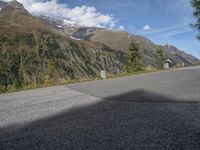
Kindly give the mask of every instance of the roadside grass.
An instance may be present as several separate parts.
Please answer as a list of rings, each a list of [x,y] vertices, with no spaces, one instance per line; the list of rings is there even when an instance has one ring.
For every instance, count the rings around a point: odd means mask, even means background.
[[[7,90],[8,91],[1,90],[2,88],[0,87],[0,94],[3,94],[15,92],[23,91],[36,89],[48,87],[52,87],[62,85],[72,84],[79,83],[87,82],[91,81],[102,80],[104,80],[100,78],[100,76],[98,76],[98,77],[89,79],[73,80],[68,80],[64,81],[61,83],[54,83],[47,85],[37,85],[26,87],[20,88],[22,89],[17,89],[13,88],[13,87]],[[156,72],[163,71],[165,70],[160,70],[153,68],[151,69],[145,69],[141,71],[128,73],[124,73],[116,75],[112,74],[108,74],[106,80],[118,78],[130,76],[144,74]]]
[[[124,73],[117,75],[108,75],[107,79],[117,78],[130,76],[144,74],[155,72],[164,71],[162,70],[155,69],[149,70],[150,69],[146,70],[145,68],[145,70],[134,72],[128,73]]]
[[[54,83],[47,85],[39,85],[24,87],[19,89],[13,88],[15,87],[10,88],[7,90],[6,91],[4,90],[0,87],[0,94],[4,94],[9,93],[17,92],[29,90],[39,89],[42,88],[51,87],[64,85],[76,83],[87,82],[91,81],[100,80],[100,76],[99,78],[95,78],[82,80],[67,80],[61,83]]]

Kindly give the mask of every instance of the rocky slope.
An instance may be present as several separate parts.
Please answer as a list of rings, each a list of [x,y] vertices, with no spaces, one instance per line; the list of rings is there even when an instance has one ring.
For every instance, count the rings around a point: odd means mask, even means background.
[[[23,5],[15,1],[9,2],[8,3],[0,1],[0,75],[0,89],[7,90],[11,88],[18,88],[42,85],[45,85],[61,83],[72,80],[80,80],[99,77],[99,70],[105,70],[110,74],[120,73],[122,69],[122,61],[124,58],[124,54],[105,45],[100,43],[89,41],[78,41],[73,39],[68,36],[63,34],[56,30],[51,25],[46,23],[42,20],[32,16],[29,12],[24,9]]]
[[[172,64],[176,65],[184,63],[186,67],[187,66],[199,65],[200,61],[196,58],[193,56],[182,51],[171,45],[167,44],[163,46],[161,45],[157,45],[145,37],[138,35],[130,34],[124,31],[107,29],[92,27],[82,27],[66,25],[61,22],[62,21],[57,21],[55,20],[51,22],[47,21],[50,19],[43,17],[42,17],[48,24],[48,22],[52,25],[53,25],[59,30],[76,39],[80,39],[88,41],[94,41],[102,43],[114,49],[121,51],[125,53],[128,53],[129,46],[130,42],[138,43],[141,49],[141,51],[143,58],[143,62],[145,66],[151,65],[155,66],[156,56],[156,47],[160,46],[164,49],[165,53],[165,60],[169,59],[174,63]]]
[[[141,49],[141,52],[143,56],[143,61],[145,65],[149,65],[150,64],[154,65],[155,63],[155,52],[157,47],[160,46],[164,49],[165,53],[165,59],[171,59],[174,64],[183,63],[187,66],[198,65],[200,64],[200,61],[196,58],[189,54],[185,53],[185,52],[178,49],[174,46],[167,44],[163,46],[154,44],[153,42],[146,38],[142,36],[127,33],[127,32],[117,30],[113,30],[96,28],[76,28],[76,30],[75,30],[71,33],[73,37],[86,40],[90,40],[103,43],[115,49],[120,50],[124,52],[128,52],[129,44],[131,42],[138,43]]]

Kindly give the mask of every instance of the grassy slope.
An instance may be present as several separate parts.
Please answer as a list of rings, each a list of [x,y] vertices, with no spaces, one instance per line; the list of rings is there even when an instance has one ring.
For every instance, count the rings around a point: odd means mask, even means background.
[[[23,9],[14,9],[9,7],[1,13],[0,16],[0,79],[0,86],[2,91],[21,88],[43,86],[64,83],[75,80],[86,80],[91,78],[95,78],[99,76],[99,71],[103,69],[107,71],[110,74],[120,73],[122,65],[121,62],[124,56],[123,53],[114,50],[102,44],[94,42],[75,41],[66,36],[56,32],[44,22],[32,16],[26,11]]]

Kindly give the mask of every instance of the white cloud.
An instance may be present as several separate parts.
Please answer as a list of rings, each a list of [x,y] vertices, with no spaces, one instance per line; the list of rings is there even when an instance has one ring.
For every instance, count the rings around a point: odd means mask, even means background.
[[[12,0],[0,0],[0,1],[7,2],[14,1]]]
[[[31,13],[35,15],[43,15],[56,18],[63,19],[65,22],[77,24],[81,26],[94,27],[105,27],[112,28],[114,27],[116,22],[114,18],[111,15],[103,14],[99,12],[97,12],[96,8],[91,6],[87,6],[83,5],[84,6],[78,6],[73,8],[69,8],[66,4],[57,3],[59,2],[56,0],[48,0],[50,1],[44,0],[16,0],[21,3],[22,3],[27,10]],[[9,0],[3,0],[6,1],[11,1]]]
[[[124,26],[119,26],[118,29],[123,31],[124,30],[125,30]]]
[[[181,28],[183,29],[168,31],[170,32],[166,32],[162,34],[152,37],[152,39],[156,39],[165,37],[169,37],[176,36],[181,34],[188,33],[193,31],[193,29],[189,28]]]
[[[151,29],[150,25],[145,25],[143,28],[144,31],[148,31],[151,30]]]
[[[193,31],[190,26],[191,25],[185,24],[180,25],[182,24],[178,25],[170,26],[169,27],[152,30],[151,28],[151,31],[145,32],[147,31],[140,31],[136,33],[139,34],[146,36],[149,36],[154,39],[160,38],[163,37],[168,37],[177,35]]]
[[[164,28],[162,28],[154,30],[148,32],[142,31],[144,32],[138,32],[138,34],[147,35],[145,36],[149,35],[147,36],[151,37],[151,39],[156,39],[166,37],[170,37],[178,35],[185,33],[191,32],[194,30],[190,27],[191,26],[187,24],[183,24],[181,25],[177,25]]]
[[[188,24],[185,24],[181,25],[177,25],[168,27],[155,30],[145,33],[146,34],[154,34],[158,33],[167,32],[174,30],[178,30],[183,28],[188,27]]]

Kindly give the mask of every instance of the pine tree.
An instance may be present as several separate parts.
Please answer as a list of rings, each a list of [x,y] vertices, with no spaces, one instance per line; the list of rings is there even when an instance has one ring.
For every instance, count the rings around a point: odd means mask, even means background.
[[[131,43],[129,49],[130,52],[128,56],[128,60],[126,66],[126,68],[125,66],[127,72],[136,72],[142,70],[141,60],[141,56],[139,46],[137,44],[133,43]]]
[[[164,62],[163,64],[164,56],[164,52],[162,48],[163,47],[159,47],[156,49],[157,63],[157,68],[160,69],[164,69]]]
[[[196,23],[192,25],[193,27],[199,31],[200,31],[200,0],[191,0],[191,3],[194,8],[194,13],[193,14],[196,19]],[[200,41],[200,33],[197,37]]]

